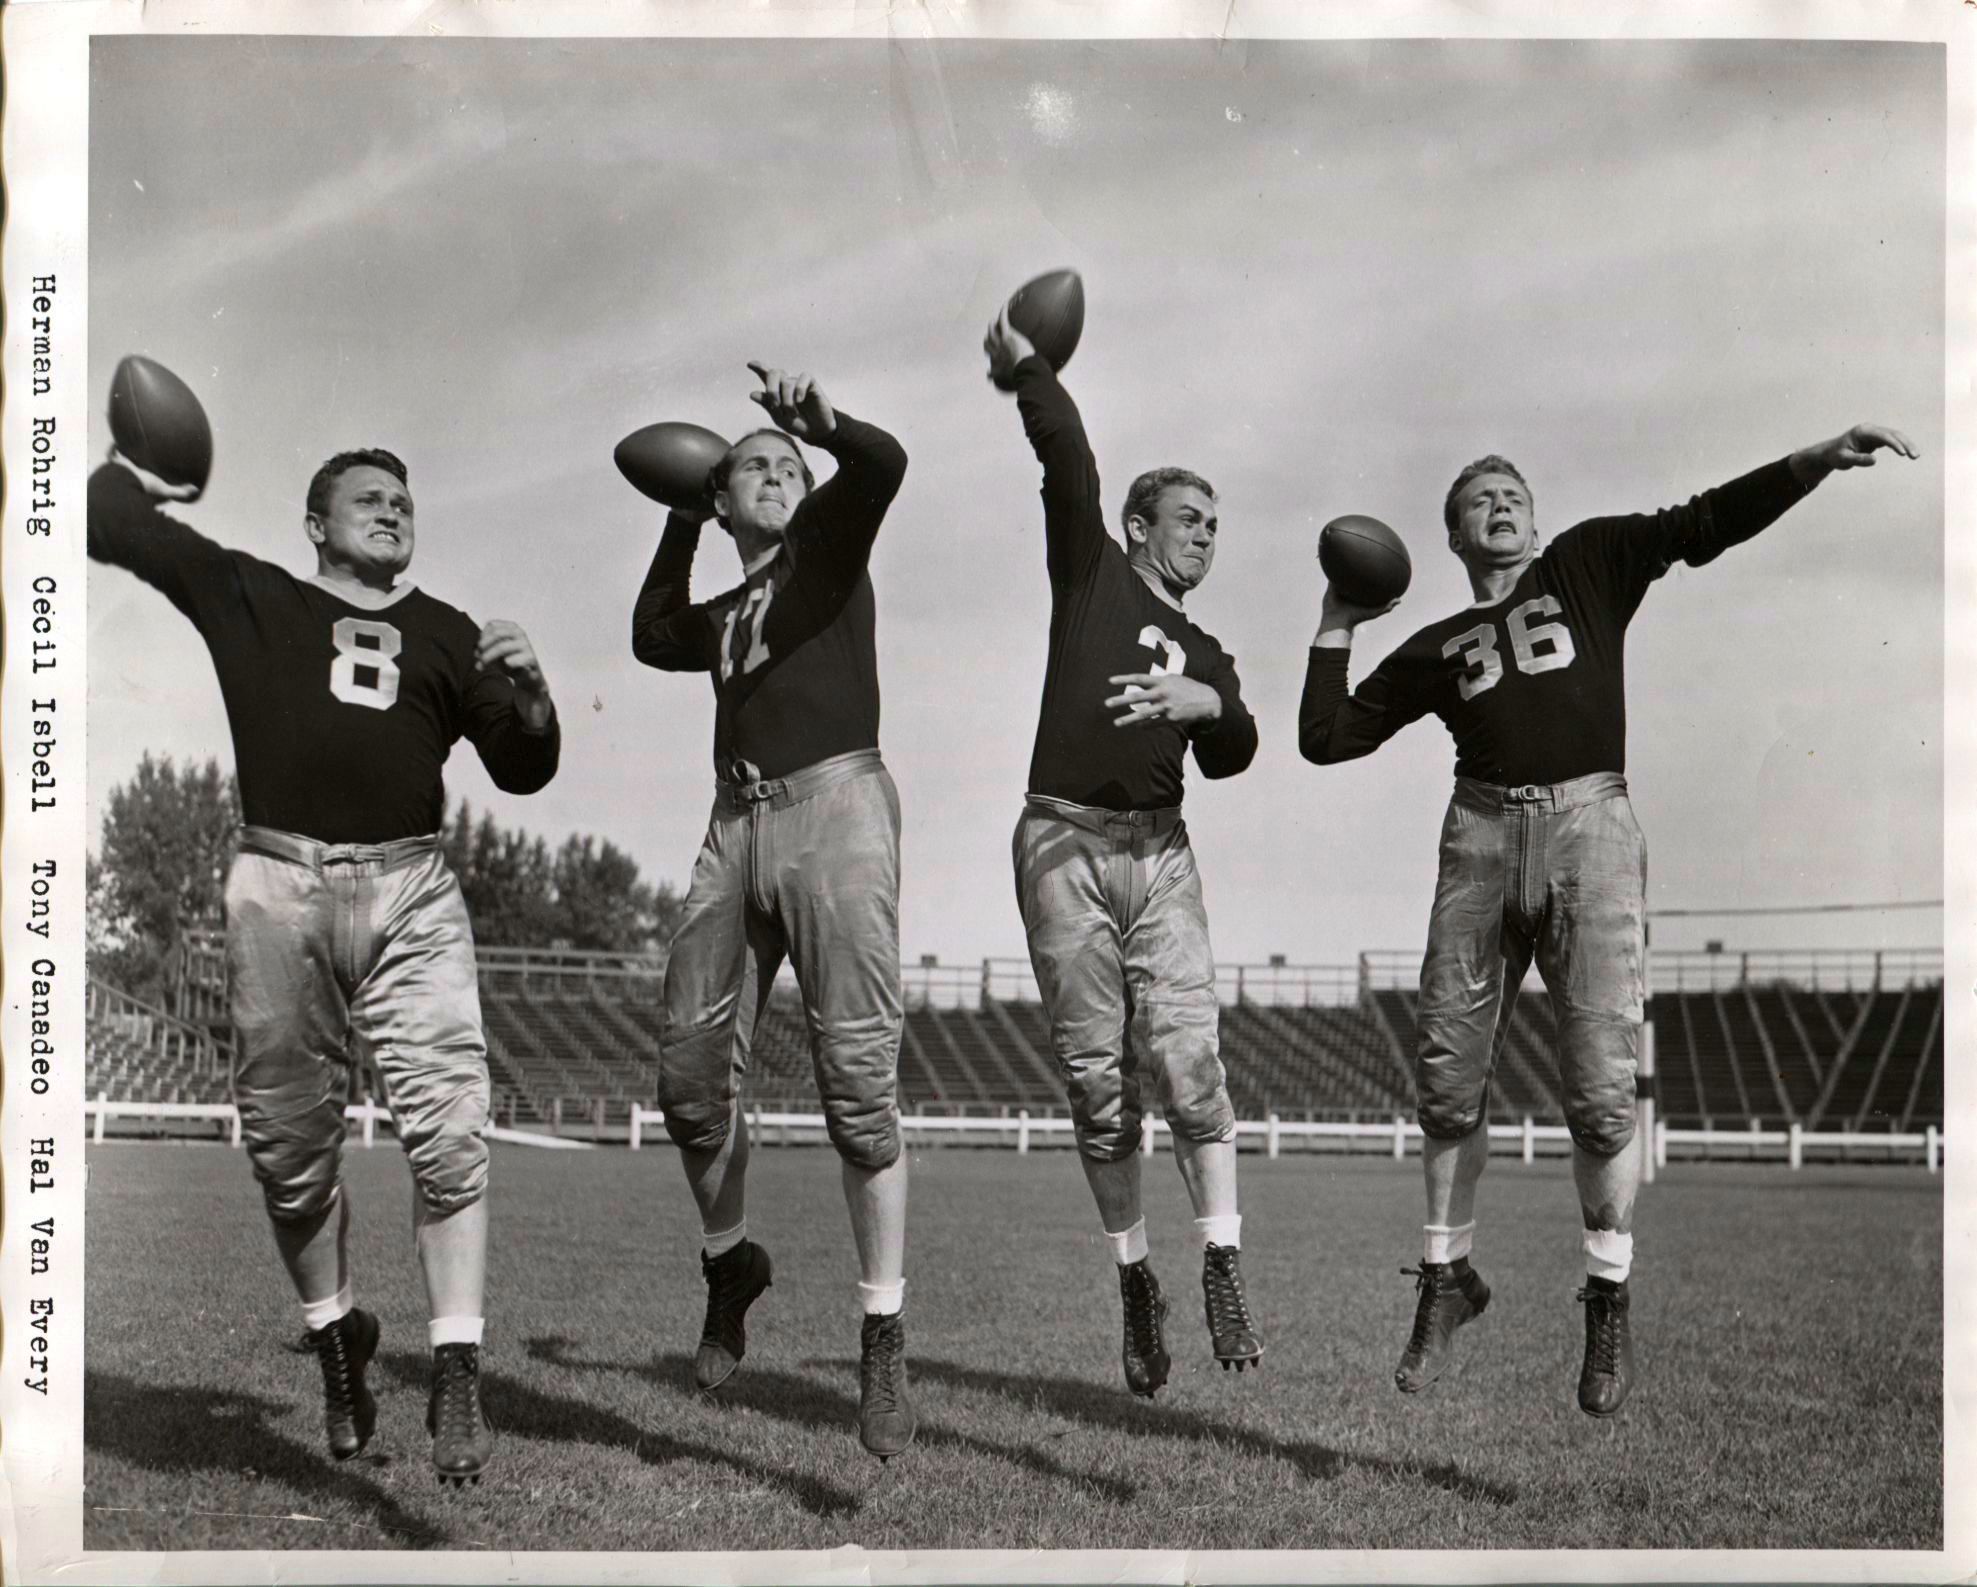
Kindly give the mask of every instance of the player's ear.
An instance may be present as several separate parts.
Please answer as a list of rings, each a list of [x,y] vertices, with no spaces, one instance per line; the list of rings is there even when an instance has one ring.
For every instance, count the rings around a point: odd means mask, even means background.
[[[712,497],[714,514],[717,520],[724,529],[731,529],[730,520],[730,496],[726,490],[717,490]]]
[[[1145,544],[1147,540],[1147,525],[1144,519],[1135,514],[1127,516],[1123,523],[1128,540],[1132,544]]]
[[[307,513],[305,517],[305,532],[308,538],[313,544],[320,545],[324,544],[327,538],[326,529],[321,519],[315,513]]]

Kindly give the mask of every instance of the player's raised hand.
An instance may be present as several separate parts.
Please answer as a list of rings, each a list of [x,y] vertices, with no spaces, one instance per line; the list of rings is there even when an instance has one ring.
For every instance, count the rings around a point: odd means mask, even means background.
[[[548,686],[540,662],[526,633],[513,621],[496,619],[485,623],[478,634],[475,663],[480,670],[504,672],[513,682],[517,692],[517,707],[529,728],[539,729],[547,723],[551,708]]]
[[[1793,471],[1803,487],[1809,489],[1832,471],[1875,466],[1877,451],[1887,450],[1911,461],[1919,456],[1919,450],[1902,432],[1886,426],[1864,424],[1855,426],[1838,436],[1793,453],[1789,461]]]
[[[764,389],[750,394],[751,399],[763,407],[778,427],[797,438],[813,441],[829,436],[835,430],[835,415],[833,407],[812,376],[806,373],[791,373],[750,360],[746,366],[762,381]]]
[[[1006,305],[995,321],[988,328],[983,345],[989,364],[987,378],[1001,391],[1014,391],[1012,371],[1023,359],[1033,355],[1035,350],[1030,340],[1010,323]]]
[[[1121,712],[1114,722],[1115,727],[1145,726],[1167,721],[1186,728],[1220,719],[1222,708],[1221,697],[1211,686],[1178,673],[1113,675],[1108,681],[1123,688],[1102,703]]]
[[[202,494],[202,487],[191,483],[173,484],[141,467],[113,445],[108,451],[108,460],[129,470],[138,480],[152,500],[165,500],[177,502],[193,502]]]
[[[1323,596],[1321,626],[1325,628],[1355,628],[1361,623],[1377,619],[1394,611],[1401,603],[1401,596],[1381,605],[1368,605],[1352,601],[1339,590],[1337,586],[1328,582]]]

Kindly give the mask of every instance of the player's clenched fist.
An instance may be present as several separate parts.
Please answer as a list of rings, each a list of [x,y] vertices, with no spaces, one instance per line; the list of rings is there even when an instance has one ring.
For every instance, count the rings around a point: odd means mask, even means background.
[[[517,623],[507,620],[492,620],[483,625],[478,636],[475,659],[477,668],[488,671],[499,669],[511,678],[517,690],[517,709],[530,730],[538,730],[547,725],[551,712],[549,690],[540,662],[527,635]]]

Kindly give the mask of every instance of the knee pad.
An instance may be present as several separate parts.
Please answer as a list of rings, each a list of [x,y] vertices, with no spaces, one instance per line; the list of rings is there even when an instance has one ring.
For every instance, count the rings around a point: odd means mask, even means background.
[[[1101,1162],[1121,1161],[1141,1150],[1143,1137],[1143,1118],[1140,1110],[1121,1108],[1114,1118],[1096,1122],[1074,1114],[1074,1137],[1080,1154],[1090,1160]]]
[[[881,1109],[852,1109],[827,1105],[825,1110],[828,1136],[841,1159],[855,1167],[871,1172],[881,1171],[896,1162],[903,1148],[896,1105],[888,1105]]]
[[[726,1143],[730,1132],[732,1108],[728,1102],[688,1101],[673,1103],[662,1097],[663,1124],[669,1137],[680,1149],[705,1153],[718,1152]]]
[[[301,1223],[318,1219],[334,1205],[338,1190],[341,1152],[345,1130],[341,1102],[328,1099],[302,1112],[276,1120],[243,1120],[243,1142],[264,1197],[269,1218],[276,1223]]]
[[[1635,1134],[1637,1027],[1631,1021],[1569,1016],[1561,1022],[1558,1041],[1564,1112],[1574,1143],[1592,1155],[1611,1158],[1626,1148]]]
[[[1458,1140],[1468,1136],[1484,1124],[1484,1111],[1481,1101],[1466,1107],[1452,1105],[1423,1096],[1417,1103],[1416,1120],[1426,1137],[1441,1140]]]
[[[456,1212],[481,1200],[485,1194],[489,1154],[487,1144],[477,1130],[449,1123],[421,1141],[406,1145],[418,1194],[427,1208],[442,1215]]]

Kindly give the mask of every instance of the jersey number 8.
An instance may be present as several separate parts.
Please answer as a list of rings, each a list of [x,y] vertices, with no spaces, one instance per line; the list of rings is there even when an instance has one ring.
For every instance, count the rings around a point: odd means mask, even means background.
[[[330,675],[331,694],[341,702],[386,711],[397,701],[401,673],[395,661],[402,649],[402,636],[394,626],[385,622],[345,617],[333,625],[333,641],[336,652]]]

